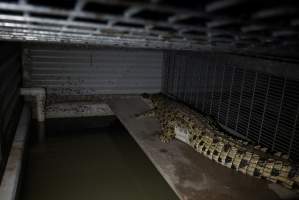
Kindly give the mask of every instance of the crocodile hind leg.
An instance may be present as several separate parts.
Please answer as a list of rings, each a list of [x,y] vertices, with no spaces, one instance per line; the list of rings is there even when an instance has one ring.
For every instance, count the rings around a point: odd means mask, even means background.
[[[174,127],[173,127],[168,124],[166,124],[166,126],[165,124],[163,128],[162,126],[162,134],[160,136],[160,140],[164,143],[169,143],[173,138],[174,140],[175,135],[174,131]]]
[[[252,158],[253,154],[252,152],[246,151],[246,152],[240,163],[239,167],[239,171],[243,173],[244,174],[246,174],[246,172],[249,166],[251,158]]]

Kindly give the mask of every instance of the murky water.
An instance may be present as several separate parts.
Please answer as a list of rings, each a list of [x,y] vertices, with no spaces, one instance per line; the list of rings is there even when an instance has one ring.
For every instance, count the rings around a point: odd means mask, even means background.
[[[46,125],[46,134],[35,137],[31,137],[31,143],[28,154],[20,197],[21,200],[116,200],[174,200],[178,199],[174,193],[149,160],[128,133],[115,118],[109,118],[70,119],[59,119],[49,120]]]

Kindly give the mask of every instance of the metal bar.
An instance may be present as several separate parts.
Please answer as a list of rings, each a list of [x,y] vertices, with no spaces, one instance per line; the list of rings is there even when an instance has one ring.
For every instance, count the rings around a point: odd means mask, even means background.
[[[285,94],[286,82],[286,78],[284,78],[284,82],[282,94],[280,102],[279,111],[277,119],[277,122],[275,127],[274,138],[273,136],[272,150],[274,150],[276,139],[278,128],[281,115],[281,112],[284,98]]]
[[[248,118],[248,122],[246,132],[246,138],[248,138],[248,133],[251,121],[253,106],[255,96],[255,92],[256,88],[257,80],[258,73],[256,71],[255,73],[254,85],[253,92],[253,96],[252,94],[250,109]]]
[[[228,122],[228,118],[230,110],[231,103],[231,99],[232,89],[234,77],[235,75],[236,68],[234,65],[233,70],[232,78],[231,80],[229,93],[229,97],[228,100],[229,98],[228,106],[225,119],[225,124],[227,127]]]
[[[222,79],[221,83],[220,98],[219,105],[218,106],[218,110],[217,119],[219,122],[219,117],[220,113],[221,103],[223,99],[222,100],[223,96],[223,90],[224,84],[225,70],[226,66],[224,64],[223,71]]]
[[[205,86],[203,90],[204,95],[203,97],[202,104],[202,108],[201,108],[203,112],[204,112],[206,97],[207,99],[207,94],[208,88],[207,90],[208,84],[208,78],[207,80],[209,69],[209,64],[206,64],[205,68],[206,70],[206,74],[205,78],[207,79],[204,79],[204,83],[202,83],[206,85]]]
[[[291,150],[293,146],[294,140],[296,134],[296,130],[297,124],[299,120],[298,121],[299,113],[299,105],[297,105],[297,110],[295,120],[294,122],[293,129],[290,141],[290,145],[288,151],[288,155],[292,154],[291,153]]]
[[[244,69],[242,77],[241,89],[239,101],[238,110],[236,124],[234,128],[236,129],[239,123],[240,107],[241,109],[242,101],[243,92],[244,88],[245,80],[246,71]]]
[[[214,99],[214,93],[216,82],[216,78],[217,66],[218,65],[214,64],[215,68],[214,66],[213,80],[212,95],[210,107],[209,114],[213,113],[212,112],[212,110]]]
[[[264,107],[263,111],[261,124],[260,127],[259,134],[258,143],[260,143],[261,136],[262,132],[263,125],[264,123],[264,119],[266,108],[268,104],[266,103],[268,100],[269,89],[270,87],[271,76],[269,76],[267,84],[267,89],[264,102]]]

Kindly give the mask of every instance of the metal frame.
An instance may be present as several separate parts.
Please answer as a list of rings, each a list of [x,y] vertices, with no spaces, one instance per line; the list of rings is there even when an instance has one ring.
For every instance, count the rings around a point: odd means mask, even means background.
[[[118,46],[152,48],[196,50],[204,48],[232,48],[247,50],[266,47],[274,50],[279,47],[287,49],[294,48],[299,41],[294,37],[298,32],[299,19],[297,13],[296,2],[286,2],[282,1],[265,7],[261,1],[228,0],[196,1],[186,1],[182,3],[177,0],[141,0],[137,1],[131,0],[64,0],[58,1],[44,0],[16,0],[12,1],[2,0],[0,4],[0,39],[5,40],[56,42]],[[273,25],[277,16],[284,20],[284,25]],[[71,4],[66,7],[59,4],[62,2]],[[274,19],[272,23],[262,23],[265,21]],[[238,17],[232,14],[240,10]],[[265,36],[264,31],[270,34]],[[248,6],[248,11],[243,12]]]
[[[285,62],[275,61],[271,62],[271,70],[264,69],[259,66],[269,65],[268,61],[258,58],[250,58],[243,56],[230,55],[221,53],[217,53],[203,52],[200,54],[196,52],[191,53],[185,52],[171,51],[166,53],[165,60],[166,70],[172,70],[175,65],[175,72],[166,74],[163,78],[165,84],[167,80],[176,80],[174,88],[168,85],[163,89],[163,93],[175,99],[183,102],[203,113],[214,118],[229,132],[235,135],[241,136],[252,142],[267,147],[269,150],[288,154],[293,161],[299,162],[299,136],[298,132],[299,122],[299,94],[298,90],[299,84],[298,74],[294,69],[298,65]],[[186,92],[184,97],[180,96],[179,90],[186,88],[183,86],[187,84],[190,89],[197,89],[196,98],[196,102],[189,102],[188,99],[192,98],[192,94]],[[214,102],[213,98],[203,98],[210,95],[211,91],[219,96],[219,101]],[[244,93],[245,81],[250,81],[250,93]],[[218,66],[217,76],[211,74],[214,70],[212,65]],[[212,106],[212,110],[216,110],[219,112],[213,112],[205,106]],[[191,61],[187,63],[182,62],[183,58],[185,60],[189,59]],[[241,107],[246,108],[247,112],[242,112]],[[220,84],[213,84],[215,78]],[[297,76],[295,77],[287,73],[288,71]],[[177,77],[189,77],[188,79],[176,78]],[[231,107],[232,103],[237,106],[235,108]],[[198,77],[196,73],[200,73],[203,75]],[[169,64],[170,59],[175,59]],[[201,65],[196,65],[199,60]],[[183,70],[192,67],[191,70]],[[197,60],[192,59],[195,55]],[[195,76],[196,82],[192,81]],[[238,95],[233,94],[235,91]],[[210,69],[209,73],[206,72]]]

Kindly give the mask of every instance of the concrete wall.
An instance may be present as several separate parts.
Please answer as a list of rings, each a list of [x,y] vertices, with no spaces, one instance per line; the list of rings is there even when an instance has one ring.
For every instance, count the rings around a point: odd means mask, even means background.
[[[70,46],[36,45],[25,46],[23,53],[24,71],[24,85],[30,87],[43,87],[47,88],[49,94],[78,95],[103,94],[129,94],[152,93],[161,92],[161,86],[162,57],[162,51],[156,51],[132,49],[89,48]]]
[[[291,155],[292,159],[299,160],[299,121],[298,117],[299,93],[299,65],[295,63],[289,63],[280,61],[268,60],[252,57],[247,57],[236,55],[202,52],[184,52],[170,51],[165,53],[164,59],[163,82],[163,91],[164,93],[188,104],[200,111],[213,117],[233,133],[238,134],[250,140],[263,145],[274,151],[280,151]]]
[[[19,94],[19,88],[21,84],[21,47],[19,44],[6,42],[0,42],[0,180],[1,178],[2,172],[9,152],[11,143],[12,141],[22,108],[22,100]]]

